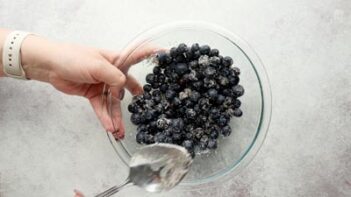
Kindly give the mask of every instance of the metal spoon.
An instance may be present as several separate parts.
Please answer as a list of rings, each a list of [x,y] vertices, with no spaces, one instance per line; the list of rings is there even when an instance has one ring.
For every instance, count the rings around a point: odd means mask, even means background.
[[[129,165],[130,169],[129,176],[123,184],[118,186],[115,186],[95,196],[96,197],[110,197],[128,185],[136,185],[150,192],[159,192],[169,190],[176,186],[185,176],[188,172],[192,163],[192,158],[186,149],[177,145],[165,144],[152,144],[144,147],[134,154],[132,157]]]

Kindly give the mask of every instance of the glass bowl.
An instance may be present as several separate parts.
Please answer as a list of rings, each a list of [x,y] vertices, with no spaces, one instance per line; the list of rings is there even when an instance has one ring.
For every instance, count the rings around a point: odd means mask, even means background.
[[[219,140],[217,149],[206,154],[196,155],[190,172],[182,182],[179,187],[185,189],[195,189],[204,185],[211,186],[213,182],[223,181],[239,173],[253,158],[260,148],[264,140],[269,126],[271,114],[271,94],[269,81],[263,65],[258,57],[248,44],[231,32],[223,28],[216,25],[200,22],[177,22],[153,28],[141,34],[130,43],[122,52],[122,57],[118,64],[122,69],[126,70],[123,66],[126,62],[130,62],[133,56],[151,46],[168,49],[181,43],[185,43],[190,46],[192,43],[207,44],[212,47],[219,49],[221,55],[233,57],[234,65],[241,69],[240,79],[240,83],[245,89],[245,94],[241,97],[243,116],[239,118],[232,117],[230,125],[233,131],[229,137],[222,138]],[[115,141],[112,135],[108,134],[110,141],[118,155],[126,165],[127,168],[131,155],[141,147],[135,140],[136,130],[137,127],[131,123],[130,119],[131,113],[126,109],[132,98],[132,95],[126,91],[124,99],[121,102],[121,108],[124,119],[124,123],[126,131],[125,138],[119,142]],[[128,73],[138,80],[142,85],[145,84],[145,76],[152,71],[155,64],[149,59],[144,59],[130,68]],[[113,97],[109,96],[106,103],[113,103]],[[113,105],[109,104],[110,112]]]

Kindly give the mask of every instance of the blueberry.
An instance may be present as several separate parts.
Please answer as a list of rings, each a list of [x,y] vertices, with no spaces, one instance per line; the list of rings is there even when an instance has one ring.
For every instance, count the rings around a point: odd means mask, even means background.
[[[143,98],[146,100],[150,100],[152,97],[150,93],[148,92],[144,92],[143,94]]]
[[[191,61],[189,64],[189,67],[193,69],[196,69],[198,66],[199,65],[197,60],[193,60],[195,61]]]
[[[145,142],[145,138],[146,134],[144,132],[140,132],[136,134],[136,139],[137,143],[139,143],[140,144]]]
[[[225,98],[222,94],[218,94],[216,102],[216,104],[220,105],[221,104],[224,102]]]
[[[186,44],[182,43],[178,45],[177,52],[179,53],[183,53],[187,52],[188,49]]]
[[[209,139],[207,146],[209,149],[216,149],[217,147],[217,140],[215,139]]]
[[[165,94],[165,98],[169,100],[175,99],[173,98],[176,96],[176,92],[172,90],[167,90]]]
[[[230,135],[232,131],[229,125],[225,126],[222,128],[222,135],[227,137],[228,136]]]
[[[162,133],[160,132],[156,134],[154,138],[155,138],[155,142],[161,143],[165,142],[166,136]]]
[[[194,119],[196,116],[196,111],[195,113],[194,109],[190,108],[186,110],[186,117],[192,119]]]
[[[163,109],[168,110],[168,109],[170,105],[170,104],[166,99],[162,99],[161,102],[160,102],[163,108]]]
[[[172,137],[167,137],[169,136],[165,137],[164,143],[167,143],[172,144],[173,142],[173,141]]]
[[[196,102],[198,101],[201,96],[201,94],[200,93],[196,91],[192,91],[189,97],[191,101]]]
[[[228,123],[228,119],[225,117],[223,116],[225,115],[221,115],[216,121],[217,122],[219,126],[224,126]]]
[[[234,102],[233,107],[235,108],[239,108],[241,105],[241,101],[238,99],[237,98]]]
[[[155,82],[151,84],[152,88],[155,89],[159,88],[160,84],[156,82]]]
[[[144,112],[144,116],[145,120],[149,121],[155,119],[156,118],[156,114],[155,110],[147,110]]]
[[[211,49],[208,45],[202,45],[199,50],[202,55],[208,55],[210,53]]]
[[[145,141],[144,139],[145,144],[151,144],[155,142],[154,136],[150,134],[147,134],[145,137]]]
[[[200,98],[198,103],[201,109],[203,106],[208,106],[209,104],[209,99],[205,98]]]
[[[161,73],[162,71],[162,70],[159,66],[155,66],[153,69],[153,73],[156,75]]]
[[[240,69],[237,67],[233,67],[232,70],[234,71],[235,75],[238,75],[236,76],[240,75]]]
[[[185,127],[185,131],[189,132],[190,134],[194,129],[194,125],[192,124],[187,124]]]
[[[171,121],[166,118],[159,118],[156,122],[156,124],[157,128],[161,129],[165,129],[168,128],[170,122]]]
[[[157,75],[158,77],[157,82],[161,84],[165,82],[166,78],[165,75],[161,74]]]
[[[220,74],[227,77],[231,74],[230,71],[230,69],[226,67],[220,70]]]
[[[200,141],[201,142],[203,142],[207,144],[209,140],[209,137],[208,136],[204,134],[201,138]]]
[[[193,108],[196,113],[200,113],[201,111],[200,105],[199,104],[195,104]]]
[[[217,83],[216,82],[215,80],[208,78],[204,78],[204,85],[202,85],[206,88],[211,88],[215,87]]]
[[[184,122],[183,119],[179,118],[175,119],[174,118],[171,122],[172,128],[179,130],[183,130],[184,126]]]
[[[226,96],[232,96],[232,92],[231,89],[223,89],[222,92],[223,95]]]
[[[210,56],[218,56],[219,54],[219,50],[217,49],[211,49],[209,55]]]
[[[209,59],[210,58],[206,55],[202,55],[198,58],[198,62],[200,66],[203,66],[200,68],[206,68],[206,66],[208,66],[210,64]]]
[[[216,100],[218,96],[218,91],[215,89],[212,88],[207,91],[208,96],[210,99],[211,100]]]
[[[195,51],[193,54],[193,58],[196,59],[198,59],[201,55],[200,51]]]
[[[236,117],[241,117],[243,113],[241,109],[239,108],[235,108],[237,109],[234,109],[233,115]]]
[[[174,97],[172,103],[174,106],[178,106],[181,105],[182,102],[181,101],[178,97]]]
[[[159,88],[160,91],[164,93],[168,90],[168,85],[166,84],[162,84]]]
[[[146,84],[143,86],[143,90],[146,92],[150,92],[152,89],[151,85],[150,84]]]
[[[231,57],[227,56],[225,57],[223,57],[222,62],[223,65],[227,67],[231,66],[233,63],[233,61]]]
[[[170,90],[179,91],[181,88],[182,87],[178,84],[170,84],[169,87]]]
[[[207,116],[203,115],[199,115],[198,119],[200,120],[202,124],[205,124],[206,123],[208,119]]]
[[[234,86],[238,84],[239,82],[239,77],[235,76],[230,76],[229,75],[228,80],[230,84],[230,85]]]
[[[170,55],[173,59],[174,58],[179,54],[176,47],[172,47],[170,50]]]
[[[200,91],[201,90],[203,86],[203,82],[201,81],[197,81],[193,83],[192,84],[193,88],[198,91]]]
[[[172,134],[172,138],[174,141],[178,141],[182,139],[182,135],[179,133],[174,133]]]
[[[157,122],[156,121],[152,121],[148,123],[148,129],[154,131],[156,128],[157,130]]]
[[[237,85],[232,88],[232,89],[236,97],[239,97],[243,95],[244,94],[244,90],[243,86],[239,85]]]
[[[226,77],[221,75],[221,76],[218,77],[218,82],[220,85],[225,87],[226,86],[229,84],[229,79]]]
[[[187,132],[185,135],[186,140],[187,139],[191,139],[189,140],[193,139],[193,134],[191,132]]]
[[[138,133],[141,132],[146,132],[147,130],[147,125],[142,124],[137,127],[137,131]]]
[[[186,61],[186,59],[184,55],[182,54],[179,55],[174,58],[174,62],[179,63],[185,63]]]
[[[201,138],[204,134],[204,130],[203,129],[199,127],[200,128],[196,128],[194,131],[195,136],[197,139],[201,139]]]
[[[216,69],[212,67],[207,67],[204,72],[204,75],[207,77],[213,76],[216,72]]]
[[[229,97],[226,97],[223,103],[223,105],[225,108],[229,108],[233,103],[234,101],[232,97],[228,96]]]
[[[152,84],[154,83],[155,76],[153,76],[155,75],[151,73],[147,75],[146,78],[146,82]]]
[[[176,64],[175,68],[175,72],[180,75],[183,75],[184,74],[189,70],[187,65],[184,63],[180,63]]]
[[[136,113],[135,113],[131,115],[131,122],[136,125],[140,124],[142,122],[142,118],[140,114]]]
[[[210,111],[210,117],[214,120],[218,119],[220,116],[220,110],[216,108],[211,108]]]
[[[159,90],[154,90],[152,91],[152,95],[153,97],[157,96],[161,96],[161,91]]]
[[[200,48],[199,44],[197,43],[193,43],[195,44],[192,44],[191,48],[191,52],[194,52],[199,50]]]
[[[210,137],[213,139],[217,139],[219,135],[219,133],[217,129],[211,129]]]
[[[132,103],[128,105],[128,111],[132,113],[137,113],[139,111],[139,107],[136,103]]]
[[[219,57],[213,56],[215,57],[210,57],[209,60],[210,64],[216,66],[218,65],[218,67],[221,61]]]
[[[153,95],[153,99],[156,103],[160,103],[162,99],[163,98],[159,95]]]
[[[166,66],[164,65],[170,64],[172,59],[171,59],[170,55],[166,54],[168,53],[163,52],[159,52],[156,56],[157,60],[158,60],[158,64],[161,66]]]
[[[184,103],[183,105],[188,108],[192,108],[194,105],[194,101],[193,103],[190,99],[186,99],[185,98]]]
[[[183,53],[185,54],[185,57],[188,62],[192,60],[193,58],[193,54],[190,50],[190,47],[189,49],[188,47],[187,52]]]
[[[195,71],[191,71],[190,73],[183,75],[182,81],[183,79],[185,83],[192,81],[197,81],[198,80],[196,76],[196,72]]]
[[[164,69],[164,74],[166,77],[170,77],[173,71],[172,70],[171,66],[169,66]]]
[[[182,146],[188,150],[192,150],[194,146],[194,145],[193,141],[189,140],[184,140],[182,144]]]
[[[200,149],[202,150],[206,150],[207,148],[207,143],[200,141],[199,146]]]
[[[162,113],[164,110],[161,104],[156,104],[158,105],[154,106],[154,109],[157,111],[155,112]]]

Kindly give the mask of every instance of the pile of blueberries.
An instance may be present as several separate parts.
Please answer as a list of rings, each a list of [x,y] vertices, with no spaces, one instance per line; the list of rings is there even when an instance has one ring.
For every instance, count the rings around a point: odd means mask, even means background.
[[[243,113],[240,108],[241,102],[238,98],[244,94],[244,90],[243,86],[239,85],[239,78],[240,72],[239,68],[232,66],[233,62],[232,58],[228,56],[224,57],[220,55],[218,50],[206,45],[193,44],[189,47],[183,43],[176,47],[172,47],[168,52],[159,52],[155,57],[155,61],[157,65],[153,68],[153,72],[148,74],[145,79],[147,83],[143,88],[145,92],[141,95],[134,96],[132,101],[128,106],[128,110],[132,113],[131,118],[131,122],[138,126],[137,129],[136,141],[141,144],[164,143],[168,143],[180,145],[184,147],[194,156],[198,152],[217,148],[217,140],[220,135],[226,137],[230,135],[232,130],[229,124],[231,117],[240,117]]]

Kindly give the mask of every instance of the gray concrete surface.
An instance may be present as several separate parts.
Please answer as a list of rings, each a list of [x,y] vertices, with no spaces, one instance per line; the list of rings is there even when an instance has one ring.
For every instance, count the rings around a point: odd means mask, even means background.
[[[90,0],[62,1],[40,0],[0,0],[0,27],[32,31],[56,39],[112,49],[120,49],[139,32],[153,25],[168,21],[184,19],[206,20],[224,26],[247,40],[257,52],[266,66],[271,83],[273,95],[273,113],[270,130],[265,143],[255,160],[238,176],[225,183],[218,184],[212,189],[205,188],[199,191],[177,192],[154,196],[191,197],[230,197],[265,196],[269,197],[322,196],[328,197],[351,196],[351,0],[292,0],[276,1],[272,0],[196,1],[181,0],[177,1],[150,0],[144,1]],[[67,96],[56,91],[49,85],[32,81],[26,82],[9,79],[0,79],[0,197],[41,197],[72,196],[72,188],[78,188],[89,193],[123,180],[127,173],[119,167],[122,162],[114,158],[114,153],[107,142],[103,131],[87,101],[81,98]],[[119,196],[153,196],[135,188],[131,188],[121,192]]]

